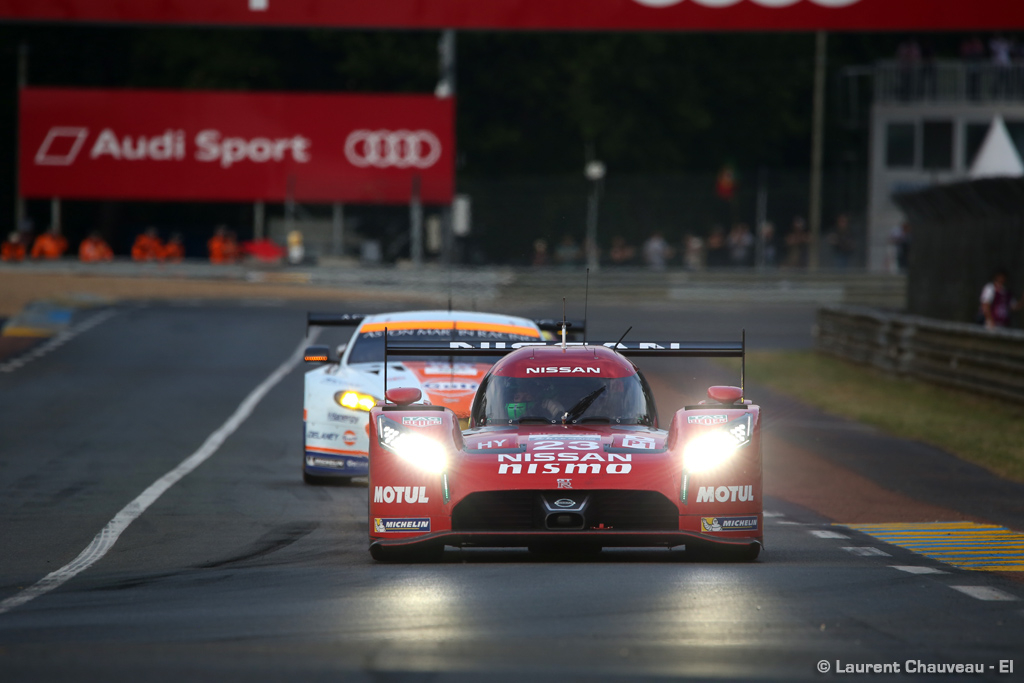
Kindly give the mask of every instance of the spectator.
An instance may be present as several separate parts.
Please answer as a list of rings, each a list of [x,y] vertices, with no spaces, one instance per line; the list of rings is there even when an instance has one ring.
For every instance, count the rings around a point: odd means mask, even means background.
[[[706,251],[706,265],[709,267],[719,267],[728,265],[728,258],[729,254],[724,227],[715,225],[713,228],[707,240]]]
[[[163,257],[164,249],[156,228],[150,225],[142,234],[137,236],[131,250],[132,261],[145,262],[160,261]]]
[[[805,221],[802,217],[796,216],[793,220],[792,226],[785,239],[786,247],[786,266],[794,268],[805,268],[808,264],[808,256],[810,241],[810,236],[807,230]]]
[[[60,258],[67,249],[67,242],[61,233],[59,226],[53,225],[48,231],[36,238],[31,251],[31,258],[36,259],[55,260]]]
[[[15,231],[10,233],[7,240],[0,247],[0,260],[7,262],[20,262],[24,261],[26,254],[26,250],[25,245],[22,241],[19,232]]]
[[[185,254],[184,246],[181,233],[175,232],[171,236],[163,248],[162,257],[164,261],[177,263],[183,261]]]
[[[762,252],[762,263],[764,266],[773,267],[777,265],[777,249],[775,241],[775,231],[774,224],[769,221],[764,221],[761,226],[760,237]]]
[[[218,264],[230,263],[231,250],[228,238],[228,232],[226,226],[221,225],[216,227],[214,234],[208,242],[209,256],[211,263]]]
[[[743,267],[750,266],[752,263],[754,240],[748,225],[744,223],[736,223],[731,230],[728,239],[730,265],[737,267]]]
[[[890,235],[891,263],[895,272],[899,273],[906,272],[909,264],[909,256],[911,236],[910,224],[905,221],[895,227]]]
[[[548,241],[542,238],[538,238],[533,243],[533,252],[531,260],[531,264],[536,267],[548,265]]]
[[[973,35],[962,42],[960,49],[960,57],[966,64],[968,99],[977,100],[980,95],[980,66],[987,56],[985,45],[978,35]]]
[[[79,260],[86,263],[92,263],[104,261],[110,261],[114,258],[112,251],[108,244],[103,240],[99,232],[95,231],[80,243],[79,250]]]
[[[1013,299],[1007,285],[1007,274],[1005,269],[999,268],[994,273],[991,281],[984,286],[980,298],[980,317],[981,321],[987,329],[1005,328],[1010,326],[1010,313],[1021,309],[1022,301]]]
[[[850,231],[848,215],[841,214],[836,217],[835,227],[828,237],[828,242],[833,252],[835,266],[843,269],[848,268],[856,250],[856,242]]]
[[[1015,45],[1013,41],[997,33],[989,42],[989,48],[991,56],[991,62],[996,68],[994,88],[994,94],[1006,96],[1010,83],[1010,68],[1013,62],[1013,55],[1015,51]]]
[[[612,238],[612,244],[609,253],[609,261],[611,265],[618,266],[623,266],[632,264],[636,256],[636,248],[628,244],[622,236],[617,235]]]
[[[683,243],[683,255],[684,266],[689,270],[699,270],[703,268],[704,264],[704,240],[696,234],[688,233],[684,236]]]
[[[660,231],[654,231],[650,237],[645,241],[643,248],[643,256],[646,264],[651,268],[655,270],[661,270],[665,268],[666,262],[673,256],[673,250],[664,238]]]
[[[900,97],[904,100],[909,100],[916,89],[915,84],[921,62],[921,49],[919,43],[912,37],[904,40],[898,47],[896,56],[900,67]]]
[[[555,251],[555,260],[559,265],[566,266],[571,266],[579,263],[582,255],[582,251],[570,234],[565,234]]]

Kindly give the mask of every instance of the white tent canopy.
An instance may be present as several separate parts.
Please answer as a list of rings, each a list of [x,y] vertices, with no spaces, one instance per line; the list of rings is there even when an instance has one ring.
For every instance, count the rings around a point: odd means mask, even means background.
[[[999,177],[1019,177],[1024,176],[1024,165],[1012,139],[1009,134],[1001,115],[995,115],[979,151],[969,171],[969,177],[973,179]]]

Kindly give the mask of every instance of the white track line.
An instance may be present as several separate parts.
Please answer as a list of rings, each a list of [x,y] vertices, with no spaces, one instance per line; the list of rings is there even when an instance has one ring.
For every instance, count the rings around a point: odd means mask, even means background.
[[[911,574],[948,574],[948,572],[933,567],[925,566],[902,566],[892,565],[889,567]]]
[[[890,557],[890,554],[874,547],[843,547],[842,549],[858,556],[879,556]]]
[[[849,539],[849,536],[834,531],[824,530],[810,530],[809,533],[819,538],[826,539]]]
[[[301,359],[304,348],[316,338],[316,329],[309,339],[304,339],[296,350],[269,376],[247,396],[227,421],[207,438],[200,448],[167,473],[158,479],[113,517],[77,557],[65,566],[47,575],[35,584],[0,602],[0,615],[58,587],[97,562],[110,550],[127,527],[172,486],[212,456],[229,436],[246,420],[266,394],[290,372]]]
[[[117,311],[113,309],[108,309],[89,318],[78,325],[59,333],[31,351],[4,363],[0,364],[0,372],[10,373],[26,364],[47,354],[82,333],[94,327],[115,315]]]
[[[954,585],[949,587],[979,600],[990,601],[1015,601],[1019,599],[1016,596],[998,589],[984,586],[967,586],[963,585],[957,586]]]

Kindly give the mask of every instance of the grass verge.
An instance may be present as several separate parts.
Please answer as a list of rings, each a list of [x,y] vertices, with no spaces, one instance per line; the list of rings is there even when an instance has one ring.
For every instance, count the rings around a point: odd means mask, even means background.
[[[1007,478],[1024,483],[1024,406],[886,374],[873,368],[856,365],[818,352],[748,352],[747,361],[747,378],[798,400],[813,397],[813,404],[826,412],[872,425],[892,435],[928,443]]]

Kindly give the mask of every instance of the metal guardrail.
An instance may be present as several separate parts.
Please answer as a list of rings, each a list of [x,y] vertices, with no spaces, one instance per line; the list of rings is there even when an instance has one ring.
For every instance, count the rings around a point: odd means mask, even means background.
[[[852,361],[873,366],[891,372],[969,391],[1024,403],[1024,330],[989,330],[977,325],[939,321],[928,318],[887,313],[873,309],[856,307],[827,307],[818,310],[815,334],[818,350]]]

